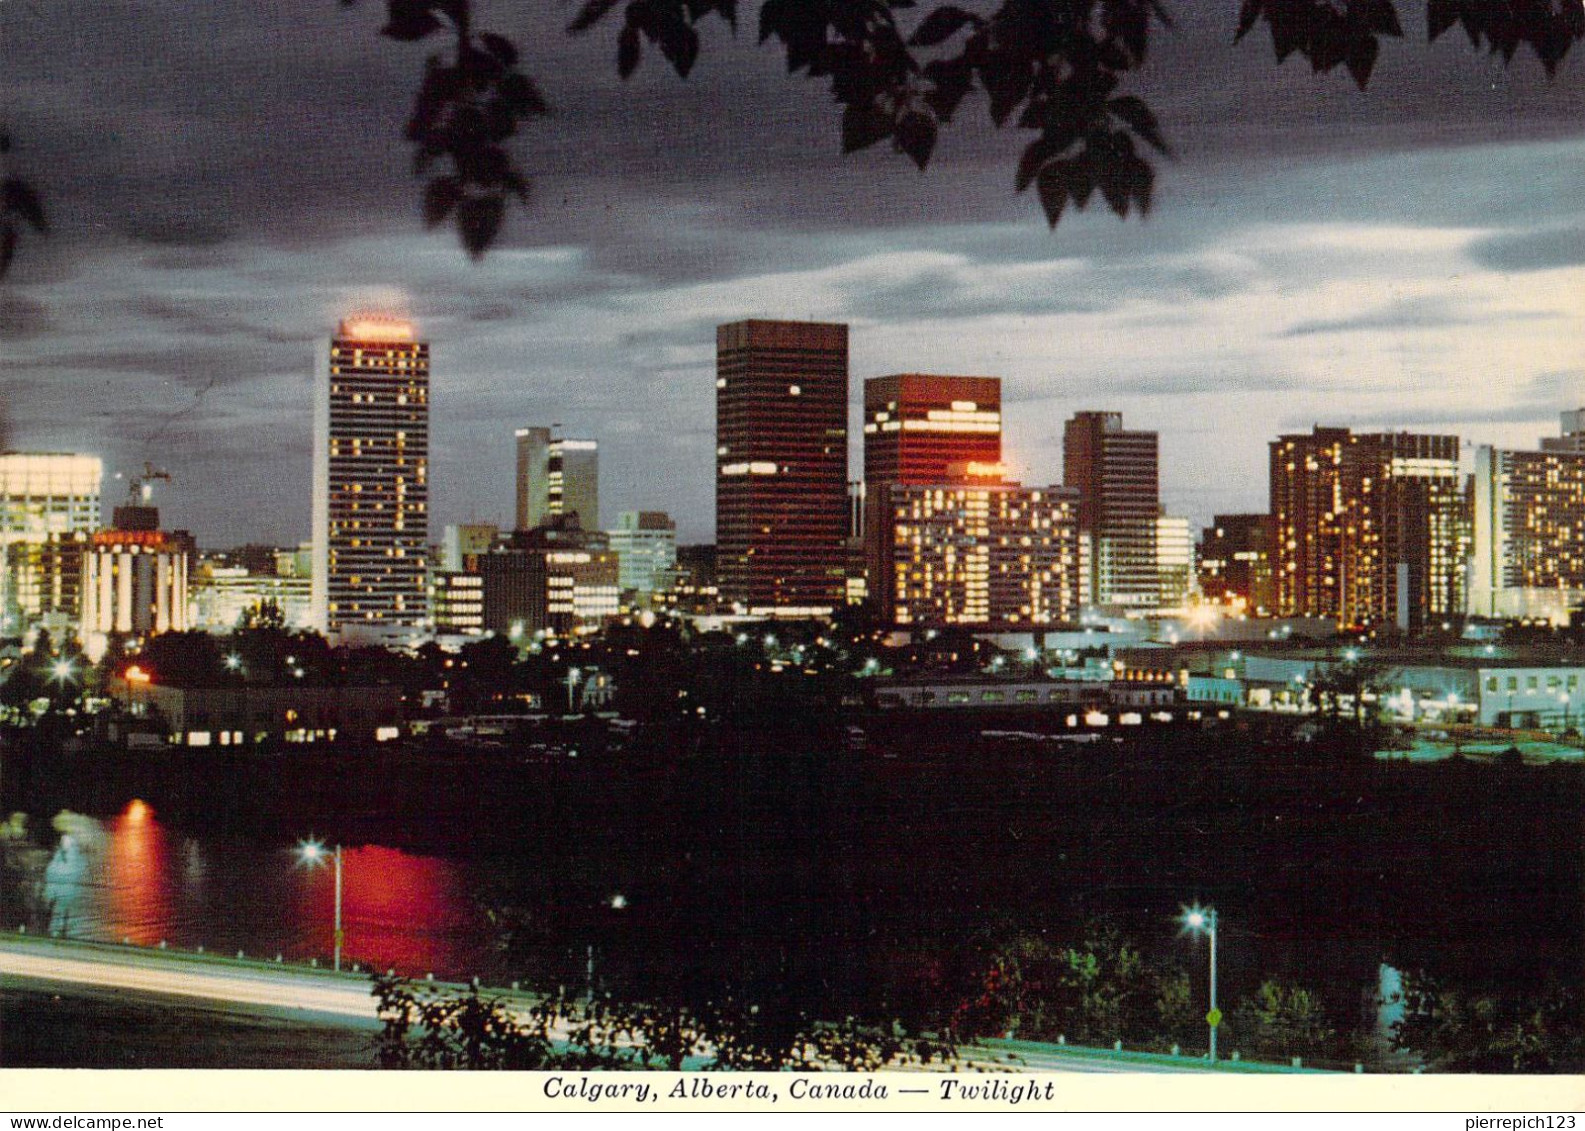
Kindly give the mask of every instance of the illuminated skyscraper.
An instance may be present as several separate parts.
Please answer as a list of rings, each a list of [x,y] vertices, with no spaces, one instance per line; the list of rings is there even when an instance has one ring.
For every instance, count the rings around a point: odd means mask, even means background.
[[[529,427],[516,430],[517,508],[516,529],[525,531],[545,525],[555,516],[577,514],[583,530],[597,529],[599,524],[598,445],[594,439],[558,438],[549,427]]]
[[[865,381],[863,424],[864,436],[865,534],[869,597],[888,618],[897,611],[897,563],[893,552],[898,525],[898,503],[893,501],[893,489],[900,486],[940,486],[965,482],[963,474],[952,475],[952,469],[973,468],[973,476],[982,486],[1000,476],[1001,443],[1001,380],[991,377],[900,374]]]
[[[411,323],[385,318],[356,318],[343,321],[331,343],[317,387],[315,432],[313,610],[315,626],[338,640],[402,641],[420,634],[427,619],[429,391],[429,344],[418,340]]]
[[[1401,433],[1353,434],[1348,429],[1315,427],[1310,435],[1286,435],[1270,443],[1270,497],[1274,539],[1272,558],[1278,615],[1326,618],[1348,627],[1418,628],[1430,618],[1452,615],[1462,610],[1469,531],[1456,436]]]
[[[717,446],[716,519],[721,596],[755,614],[805,615],[832,610],[845,601],[845,547],[848,517],[847,491],[848,328],[841,324],[747,321],[717,327]]]
[[[1276,607],[1278,616],[1306,616],[1337,619],[1341,612],[1343,495],[1342,478],[1343,453],[1353,443],[1349,429],[1316,426],[1310,434],[1287,434],[1269,443],[1269,493],[1274,542],[1272,553]]]
[[[1585,602],[1585,413],[1562,413],[1563,436],[1543,438],[1540,451],[1515,451],[1483,446],[1476,450],[1474,479],[1473,556],[1469,610],[1474,615],[1516,618],[1541,616],[1560,624],[1567,623],[1569,611]]]
[[[1160,578],[1157,551],[1157,521],[1159,514],[1158,433],[1124,430],[1120,412],[1080,412],[1066,423],[1064,434],[1064,483],[1079,492],[1079,529],[1090,543],[1090,576],[1088,588],[1093,603],[1101,607],[1156,608],[1160,598]]]
[[[1429,622],[1465,612],[1465,579],[1470,546],[1463,479],[1459,469],[1460,439],[1454,435],[1385,433],[1357,435],[1345,453],[1343,465],[1344,502],[1342,610],[1340,624],[1370,628],[1392,626],[1402,630],[1418,629]]]

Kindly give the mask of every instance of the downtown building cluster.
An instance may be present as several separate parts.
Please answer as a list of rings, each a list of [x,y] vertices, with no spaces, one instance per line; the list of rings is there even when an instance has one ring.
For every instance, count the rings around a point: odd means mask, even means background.
[[[515,525],[468,523],[435,530],[430,513],[429,344],[404,320],[364,316],[343,321],[321,351],[316,385],[312,539],[301,547],[200,555],[190,534],[161,530],[148,490],[164,474],[148,466],[109,525],[100,520],[104,467],[94,455],[14,452],[0,455],[0,609],[5,635],[77,635],[93,655],[111,639],[193,627],[228,629],[247,608],[273,603],[289,624],[318,629],[336,641],[409,645],[428,639],[500,634],[514,639],[593,630],[617,615],[669,609],[735,618],[820,616],[863,601],[898,629],[955,625],[1005,633],[1075,625],[1088,615],[1170,618],[1207,605],[1220,615],[1314,619],[1347,630],[1402,633],[1463,616],[1564,621],[1585,598],[1585,410],[1564,412],[1562,433],[1529,452],[1480,447],[1467,474],[1458,436],[1321,427],[1269,441],[1269,510],[1216,516],[1195,546],[1188,522],[1162,509],[1158,434],[1126,428],[1119,412],[1078,411],[1063,425],[1063,483],[1027,485],[1010,476],[1003,448],[1004,405],[998,377],[904,372],[865,379],[860,396],[862,471],[849,471],[849,329],[845,324],[751,320],[719,326],[716,341],[716,546],[679,555],[675,523],[662,509],[623,512],[608,529],[600,521],[598,441],[537,424],[514,430]]]

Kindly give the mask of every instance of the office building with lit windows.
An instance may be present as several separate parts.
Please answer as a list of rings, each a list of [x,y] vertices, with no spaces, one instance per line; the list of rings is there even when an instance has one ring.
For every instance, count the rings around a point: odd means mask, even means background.
[[[418,339],[411,323],[390,318],[362,317],[343,320],[330,344],[317,384],[313,513],[313,618],[315,626],[333,639],[391,643],[409,641],[425,631],[428,615],[429,344]]]
[[[1469,610],[1474,615],[1508,618],[1540,618],[1565,625],[1571,610],[1585,605],[1585,414],[1584,410],[1562,413],[1563,435],[1542,439],[1540,451],[1522,451],[1483,446],[1476,450],[1473,483],[1473,547]]]
[[[897,526],[892,490],[896,486],[939,486],[956,482],[949,469],[973,465],[998,472],[1002,454],[1001,381],[992,377],[914,374],[901,374],[868,379],[864,386],[863,433],[867,594],[886,615],[896,606],[893,543]]]
[[[1124,429],[1120,412],[1080,412],[1066,423],[1064,431],[1064,484],[1078,491],[1080,531],[1089,542],[1089,594],[1093,605],[1125,611],[1154,609],[1160,604],[1161,584],[1157,548],[1159,504],[1159,442],[1157,433]]]
[[[889,619],[900,626],[965,625],[1019,631],[1078,622],[1080,609],[1080,551],[1076,492],[1062,487],[1030,488],[1002,480],[995,465],[955,465],[939,484],[891,484],[884,507],[887,515],[890,589]]]
[[[21,634],[39,625],[56,632],[68,626],[74,630],[79,618],[83,545],[89,534],[99,528],[103,466],[99,457],[84,454],[0,452],[0,635]]]
[[[809,616],[826,614],[846,601],[848,380],[848,327],[840,324],[750,320],[717,327],[717,399],[716,522],[720,597],[751,615]]]
[[[516,430],[517,530],[527,530],[547,524],[556,516],[576,514],[584,530],[599,529],[599,471],[598,444],[596,440],[560,437],[549,427],[527,427]]]

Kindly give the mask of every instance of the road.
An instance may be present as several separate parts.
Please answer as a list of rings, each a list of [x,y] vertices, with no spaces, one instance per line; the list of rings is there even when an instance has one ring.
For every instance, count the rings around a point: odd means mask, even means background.
[[[253,1008],[259,1012],[296,1011],[303,1017],[367,1029],[378,1018],[367,974],[341,973],[301,966],[35,937],[0,935],[0,985],[68,984],[100,991],[107,989],[225,1003],[234,1010]],[[1287,1066],[1224,1062],[1213,1066],[1200,1059],[1005,1040],[990,1040],[960,1048],[958,1071],[1098,1073],[1225,1072],[1298,1072]],[[535,999],[526,993],[491,989],[509,1008],[530,1006]],[[442,984],[439,988],[461,991],[467,987]]]

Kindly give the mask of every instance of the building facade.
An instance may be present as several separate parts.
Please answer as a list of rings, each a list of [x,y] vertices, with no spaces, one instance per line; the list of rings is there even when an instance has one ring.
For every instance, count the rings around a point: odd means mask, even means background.
[[[499,528],[493,524],[472,523],[448,525],[444,528],[442,537],[440,569],[456,572],[471,569],[470,561],[487,552],[495,545],[500,536]]]
[[[716,523],[721,597],[752,615],[823,615],[844,603],[847,515],[848,329],[846,325],[753,320],[717,327],[717,400]]]
[[[941,486],[968,481],[950,474],[952,468],[972,468],[995,477],[1000,474],[1002,430],[1000,378],[917,374],[901,374],[868,379],[864,384],[863,437],[865,498],[863,507],[867,594],[886,617],[894,616],[897,606],[895,539],[898,524],[893,489],[900,486]]]
[[[622,591],[634,593],[646,598],[669,589],[673,583],[677,562],[676,523],[663,511],[632,511],[619,514],[616,527],[608,532],[609,546],[619,559],[619,586]]]
[[[898,625],[972,625],[1008,631],[1076,623],[1079,617],[1079,542],[1076,492],[1060,487],[1028,488],[987,475],[976,481],[959,471],[954,482],[892,485],[884,504],[890,560],[883,569],[890,582],[889,618]]]
[[[1269,514],[1226,514],[1214,516],[1212,525],[1203,531],[1198,551],[1199,590],[1205,600],[1238,613],[1255,616],[1269,616],[1275,611],[1275,594],[1272,564],[1272,524]]]
[[[1471,536],[1456,436],[1403,433],[1354,434],[1349,429],[1316,427],[1310,435],[1286,435],[1270,444],[1270,499],[1275,543],[1273,557],[1278,615],[1328,618],[1345,627],[1409,631],[1464,610],[1466,572]]]
[[[102,460],[95,456],[79,454],[0,452],[0,636],[21,634],[48,621],[75,627],[80,617],[80,589],[83,542],[101,523]]]
[[[266,606],[273,606],[279,610],[285,627],[296,630],[311,627],[312,586],[309,577],[278,576],[272,573],[256,573],[241,565],[225,565],[203,562],[191,571],[191,627],[209,631],[228,632],[236,628],[245,616]]]
[[[599,529],[599,462],[597,441],[585,438],[562,438],[549,427],[527,427],[516,430],[517,530],[527,530],[544,525],[557,516],[576,514],[584,529]]]
[[[189,569],[196,552],[189,535],[154,530],[107,530],[94,532],[85,551],[80,636],[90,658],[102,656],[112,636],[140,639],[168,631],[186,631],[189,627]]]
[[[516,640],[539,633],[565,634],[592,631],[620,612],[620,563],[604,532],[582,530],[575,516],[566,516],[546,525],[515,533],[507,543],[478,558],[477,569],[482,580],[480,596],[484,630]]]
[[[410,641],[425,631],[428,614],[429,343],[418,340],[411,323],[383,318],[355,318],[341,322],[317,384],[313,516],[312,610],[315,627],[333,639],[391,643]]]
[[[1466,567],[1470,543],[1457,436],[1387,433],[1356,436],[1345,452],[1343,475],[1345,518],[1343,528],[1340,624],[1370,629],[1387,625],[1406,632],[1464,612]]]
[[[1342,610],[1343,456],[1353,439],[1348,429],[1315,427],[1311,434],[1285,434],[1269,444],[1269,498],[1274,540],[1273,559],[1277,615],[1282,616],[1312,616],[1338,620]]]
[[[1157,550],[1157,520],[1161,513],[1159,497],[1159,439],[1155,432],[1124,430],[1120,412],[1080,412],[1065,424],[1064,437],[1064,483],[1077,491],[1080,531],[1089,542],[1089,591],[1093,605],[1126,611],[1156,608],[1160,598],[1160,577]]]
[[[1515,451],[1483,446],[1476,450],[1473,483],[1473,546],[1469,610],[1474,615],[1509,618],[1540,618],[1566,625],[1570,610],[1585,604],[1585,422],[1577,412],[1563,413],[1563,436],[1544,438],[1540,451]]]

